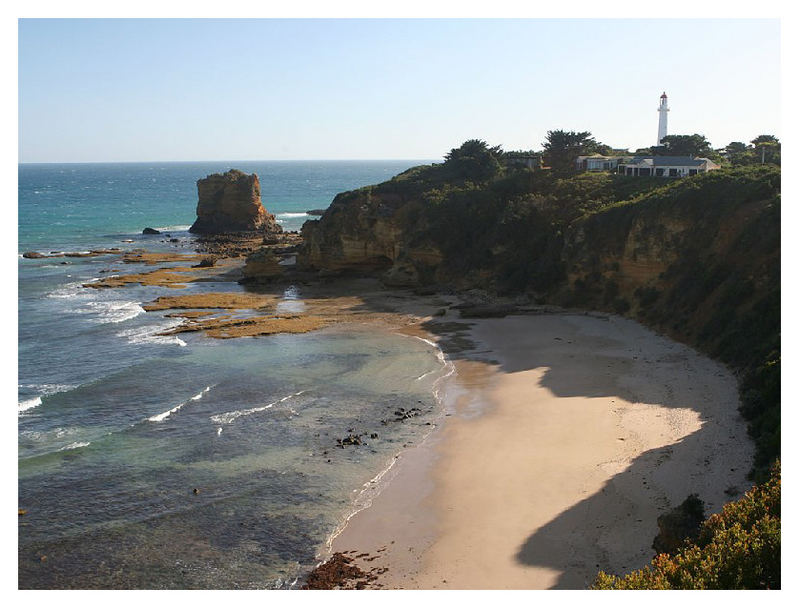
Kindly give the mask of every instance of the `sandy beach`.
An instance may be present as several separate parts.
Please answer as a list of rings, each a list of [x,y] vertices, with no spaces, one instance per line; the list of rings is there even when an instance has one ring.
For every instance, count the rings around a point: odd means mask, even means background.
[[[401,454],[371,506],[357,513],[332,543],[331,550],[369,555],[354,561],[365,569],[387,569],[373,586],[391,589],[581,589],[589,586],[600,569],[618,575],[643,566],[654,556],[650,546],[657,533],[657,516],[697,492],[705,503],[707,515],[740,496],[751,486],[746,478],[754,451],[739,413],[736,380],[725,367],[626,318],[566,313],[475,320],[441,319],[465,324],[456,337],[443,333],[440,342],[457,371],[444,382],[445,415],[436,431],[421,444]]]

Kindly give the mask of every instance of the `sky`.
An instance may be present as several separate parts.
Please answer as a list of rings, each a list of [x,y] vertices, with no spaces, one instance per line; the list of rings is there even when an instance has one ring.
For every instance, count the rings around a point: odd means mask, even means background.
[[[659,96],[665,90],[669,97],[669,134],[703,134],[716,148],[764,134],[780,135],[780,20],[774,19],[621,20],[617,19],[254,19],[248,20],[20,19],[18,32],[19,162],[86,162],[309,159],[437,159],[467,139],[478,138],[508,150],[541,149],[548,130],[590,131],[599,142],[631,150],[656,144]]]

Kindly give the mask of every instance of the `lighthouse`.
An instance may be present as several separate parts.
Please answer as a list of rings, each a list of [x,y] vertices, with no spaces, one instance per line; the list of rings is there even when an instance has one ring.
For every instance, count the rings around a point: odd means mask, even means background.
[[[658,131],[658,137],[656,146],[660,146],[662,140],[667,134],[667,113],[669,109],[667,105],[667,96],[665,92],[660,96],[660,104],[658,110],[659,114]]]

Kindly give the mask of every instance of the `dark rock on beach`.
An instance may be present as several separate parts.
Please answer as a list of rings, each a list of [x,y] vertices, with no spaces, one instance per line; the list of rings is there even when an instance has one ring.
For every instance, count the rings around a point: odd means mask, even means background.
[[[212,267],[216,264],[217,260],[217,256],[207,256],[203,258],[199,262],[194,268],[203,268]]]
[[[336,440],[338,447],[342,448],[345,446],[358,446],[363,444],[360,436],[364,434],[351,434],[344,438]]]
[[[664,553],[673,554],[682,548],[686,539],[695,539],[699,533],[701,525],[705,517],[704,512],[704,502],[695,494],[691,494],[679,506],[668,512],[659,516],[657,520],[659,531],[653,542],[652,547],[657,553]]]
[[[143,229],[142,234],[147,235],[157,235],[161,234],[161,232],[157,230],[150,227],[147,227]]]

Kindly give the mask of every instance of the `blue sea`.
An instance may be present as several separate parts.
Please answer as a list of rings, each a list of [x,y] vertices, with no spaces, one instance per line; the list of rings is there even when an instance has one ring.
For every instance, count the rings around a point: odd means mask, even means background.
[[[87,289],[81,285],[113,271],[136,272],[145,268],[120,264],[118,256],[22,259],[23,251],[57,252],[107,248],[194,251],[188,228],[195,218],[197,179],[234,167],[259,176],[264,204],[287,230],[299,230],[309,209],[326,208],[337,192],[383,181],[421,161],[307,162],[282,162],[87,164],[24,164],[19,166],[18,472],[19,516],[19,588],[217,589],[297,587],[326,550],[328,540],[355,510],[368,504],[377,482],[403,448],[421,440],[441,413],[434,390],[448,367],[439,349],[422,340],[372,328],[332,327],[306,334],[220,340],[192,334],[159,337],[158,333],[178,322],[161,311],[145,312],[141,305],[171,291],[166,288],[135,286],[105,290]],[[338,448],[335,440],[351,433],[368,433],[366,445]],[[398,408],[419,408],[423,415],[401,422],[385,423]],[[191,284],[194,291],[240,291],[238,283]],[[145,226],[160,229],[179,241],[140,234]],[[284,300],[302,299],[302,286],[287,286]]]

